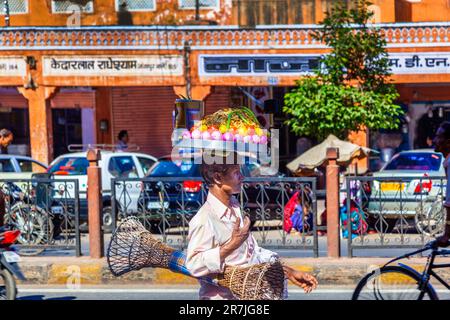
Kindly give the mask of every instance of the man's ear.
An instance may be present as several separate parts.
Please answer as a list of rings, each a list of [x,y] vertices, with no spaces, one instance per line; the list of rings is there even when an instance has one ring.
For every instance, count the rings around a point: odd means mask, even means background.
[[[220,186],[222,183],[222,175],[220,173],[216,172],[214,173],[213,174],[213,181],[215,184]]]

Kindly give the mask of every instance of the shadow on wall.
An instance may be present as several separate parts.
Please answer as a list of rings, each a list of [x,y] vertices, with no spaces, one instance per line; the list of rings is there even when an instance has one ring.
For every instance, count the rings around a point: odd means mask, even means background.
[[[132,15],[128,10],[126,2],[124,2],[120,4],[119,10],[117,14],[118,21],[118,25],[124,26],[128,26],[133,25],[133,22]]]

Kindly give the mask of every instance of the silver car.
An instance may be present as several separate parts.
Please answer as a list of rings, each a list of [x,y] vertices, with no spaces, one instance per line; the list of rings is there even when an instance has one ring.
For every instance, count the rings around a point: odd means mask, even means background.
[[[369,200],[368,209],[369,214],[379,218],[382,214],[384,219],[414,218],[416,227],[419,232],[429,235],[435,235],[442,231],[445,214],[443,203],[446,191],[446,181],[443,155],[431,149],[421,149],[401,152],[397,154],[379,171],[374,173]]]

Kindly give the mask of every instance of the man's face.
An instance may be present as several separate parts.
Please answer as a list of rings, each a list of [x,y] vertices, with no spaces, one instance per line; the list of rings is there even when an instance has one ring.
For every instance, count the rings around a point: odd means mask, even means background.
[[[225,192],[233,194],[236,194],[241,192],[241,188],[244,177],[242,174],[241,170],[240,165],[232,165],[232,168],[228,170],[226,175],[222,177],[221,182],[223,188]]]
[[[129,139],[128,134],[125,134],[122,139],[122,140],[124,143],[128,143]]]
[[[0,137],[0,145],[3,147],[7,147],[12,143],[13,139],[13,134],[11,134],[5,137]]]
[[[435,147],[435,151],[443,153],[445,157],[450,153],[450,140],[445,137],[444,133],[444,129],[440,128],[439,128],[436,134],[436,136],[434,140]]]

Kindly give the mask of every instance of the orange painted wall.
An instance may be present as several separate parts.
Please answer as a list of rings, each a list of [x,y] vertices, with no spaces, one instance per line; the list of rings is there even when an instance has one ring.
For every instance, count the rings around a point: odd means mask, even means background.
[[[418,22],[445,21],[447,22],[450,21],[450,1],[446,0],[423,0],[419,3],[412,4],[412,21]]]
[[[131,12],[133,25],[167,25],[184,24],[183,21],[189,20],[193,20],[195,15],[195,10],[179,10],[178,5],[178,0],[156,0],[156,10],[143,12]],[[52,9],[51,0],[28,0],[29,14],[15,14],[11,15],[10,22],[11,26],[66,26],[69,18],[71,14],[52,13]],[[115,8],[115,0],[94,0],[94,13],[81,13],[81,26],[100,25],[118,25],[118,14]],[[215,13],[211,13],[215,10],[207,9],[201,10],[202,18],[207,18],[221,22],[226,20],[224,0],[220,0],[222,9]],[[4,26],[4,17],[0,16],[0,25]]]
[[[422,2],[411,5],[405,0],[372,0],[373,4],[379,8],[380,18],[378,22],[395,22],[397,17],[398,21],[450,21],[450,4],[448,0],[422,0]],[[181,10],[178,6],[178,0],[157,0],[156,11],[138,12],[130,12],[133,25],[182,25],[187,24],[194,19],[195,10]],[[11,26],[67,26],[69,14],[53,14],[51,8],[51,0],[28,0],[29,14],[12,14],[10,20]],[[287,8],[282,9],[288,16],[287,23],[301,23],[308,24],[321,22],[324,17],[324,11],[330,8],[334,0],[311,0],[304,2],[293,0],[284,0],[291,9]],[[81,18],[81,26],[102,25],[118,25],[118,14],[115,9],[115,0],[94,0],[94,13],[82,13]],[[220,9],[204,9],[200,11],[201,19],[212,21],[220,25],[238,25],[238,19],[236,0],[220,0]],[[299,15],[298,10],[301,10],[301,19],[293,19],[293,15]],[[0,25],[4,25],[4,17],[0,15]],[[403,13],[409,5],[412,13],[407,12]],[[275,20],[271,23],[276,23],[278,14],[274,13]],[[258,3],[253,0],[248,3]]]

